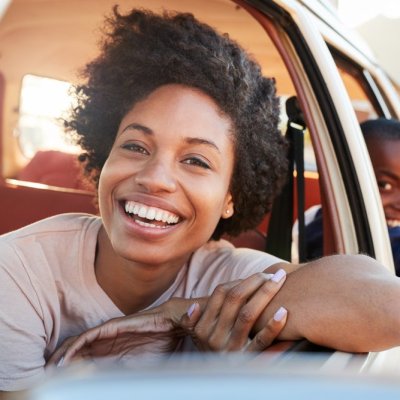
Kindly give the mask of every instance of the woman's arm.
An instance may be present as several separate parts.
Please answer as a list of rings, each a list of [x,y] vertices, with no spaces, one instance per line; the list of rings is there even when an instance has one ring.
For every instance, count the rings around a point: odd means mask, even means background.
[[[190,334],[201,351],[238,351],[243,350],[259,352],[266,349],[276,338],[286,322],[286,310],[280,309],[254,333],[253,339],[249,340],[250,331],[271,299],[281,289],[287,275],[282,271],[274,275],[260,273],[254,274],[246,279],[219,285],[210,297],[193,299],[173,298],[158,307],[141,312],[110,320],[81,334],[77,337],[67,339],[49,359],[47,366],[63,365],[76,358],[92,359],[99,357],[112,357],[117,359],[146,352],[162,354],[174,349],[179,339],[184,335]]]
[[[259,351],[267,346],[276,337],[282,340],[292,340],[307,339],[314,343],[344,351],[359,352],[376,351],[400,345],[400,312],[396,310],[400,304],[400,281],[372,258],[364,256],[331,256],[299,266],[282,262],[269,268],[265,272],[274,272],[284,268],[288,274],[275,281],[263,278],[259,273],[241,281],[219,286],[209,298],[195,299],[173,299],[154,309],[110,321],[81,335],[78,339],[61,347],[51,361],[56,364],[60,359],[71,360],[77,354],[90,354],[89,350],[97,340],[106,344],[109,339],[113,342],[119,335],[130,334],[130,340],[123,343],[134,348],[139,345],[136,336],[143,332],[150,338],[153,333],[170,333],[166,338],[174,337],[176,329],[182,328],[193,336],[194,340],[207,350],[237,350],[243,347],[243,339],[252,329],[253,343],[251,350]],[[287,309],[289,318],[278,311]]]
[[[400,345],[400,281],[372,258],[365,256],[352,256],[336,255],[322,258],[304,265],[288,275],[284,285],[271,301],[255,325],[255,331],[262,329],[278,307],[283,306],[288,310],[288,321],[278,337],[283,340],[295,340],[304,338],[314,343],[344,351],[361,352],[376,351]],[[275,265],[290,269],[290,265]]]

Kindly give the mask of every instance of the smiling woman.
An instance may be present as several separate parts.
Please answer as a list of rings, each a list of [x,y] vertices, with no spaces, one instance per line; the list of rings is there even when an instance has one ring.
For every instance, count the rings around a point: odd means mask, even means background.
[[[0,313],[0,389],[7,390],[26,388],[42,376],[46,366],[67,363],[75,357],[92,358],[108,356],[127,363],[139,354],[191,350],[234,351],[262,351],[276,339],[291,340],[306,338],[319,344],[352,351],[377,350],[400,344],[400,317],[391,312],[392,303],[400,300],[400,283],[377,262],[365,256],[332,256],[301,266],[287,263],[267,253],[235,248],[221,238],[223,234],[235,235],[258,224],[282,186],[286,172],[286,143],[278,129],[279,109],[273,80],[262,76],[260,66],[234,41],[195,19],[191,14],[167,13],[160,15],[140,9],[122,16],[115,7],[99,57],[87,65],[85,72],[86,81],[76,88],[77,106],[65,123],[83,149],[82,161],[87,174],[96,183],[100,215],[66,214],[49,218],[0,237],[0,301],[11,309]]]
[[[111,241],[113,252],[120,256],[120,263],[128,259],[127,268],[120,270],[131,276],[136,269],[134,263],[162,268],[165,281],[164,291],[171,285],[180,269],[185,265],[193,252],[209,240],[221,218],[225,219],[233,215],[233,206],[230,184],[234,161],[234,150],[230,118],[221,114],[216,103],[201,91],[174,84],[162,86],[154,91],[145,99],[135,104],[122,120],[113,146],[100,174],[98,194],[100,211],[106,235],[99,235],[99,249],[96,268],[98,279],[104,289],[125,314],[139,311],[143,305],[140,298],[139,308],[133,295],[122,302],[118,301],[119,288],[111,284],[109,262],[100,262],[113,256],[102,253],[102,239]],[[141,279],[134,278],[133,283],[140,285]],[[155,293],[151,301],[155,301],[159,294]]]

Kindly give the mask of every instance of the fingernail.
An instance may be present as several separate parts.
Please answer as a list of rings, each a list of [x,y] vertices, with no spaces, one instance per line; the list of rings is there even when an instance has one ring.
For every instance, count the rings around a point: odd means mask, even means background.
[[[190,319],[195,309],[196,305],[196,303],[194,303],[188,308],[187,313],[187,314]]]
[[[57,367],[62,367],[64,363],[64,356],[62,357],[61,358],[57,364]]]
[[[265,277],[267,280],[271,280],[271,279],[274,275],[275,274],[265,273],[266,272],[263,273]]]
[[[278,322],[282,321],[285,317],[287,315],[287,311],[284,307],[280,307],[276,312],[273,317],[274,320]]]
[[[285,270],[281,269],[280,269],[272,276],[271,280],[276,283],[279,283],[286,275],[286,274]]]

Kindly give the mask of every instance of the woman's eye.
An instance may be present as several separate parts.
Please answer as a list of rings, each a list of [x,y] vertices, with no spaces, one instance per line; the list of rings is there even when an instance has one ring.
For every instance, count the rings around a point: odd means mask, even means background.
[[[183,162],[186,164],[195,166],[206,169],[210,169],[210,165],[201,159],[196,157],[191,157],[189,158],[184,160]]]
[[[378,186],[380,190],[389,191],[393,189],[393,187],[391,183],[384,181],[378,181]]]
[[[144,147],[138,144],[134,143],[127,143],[120,146],[124,149],[134,152],[146,155],[150,154],[149,153]]]

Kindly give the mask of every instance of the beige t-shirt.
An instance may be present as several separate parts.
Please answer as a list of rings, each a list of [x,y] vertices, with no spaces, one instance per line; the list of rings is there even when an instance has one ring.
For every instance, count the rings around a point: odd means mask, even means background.
[[[44,374],[44,368],[47,359],[67,337],[73,336],[113,318],[124,316],[102,289],[97,282],[94,270],[94,259],[98,232],[102,222],[100,218],[84,214],[64,214],[43,220],[0,237],[0,390],[18,390],[28,387]],[[157,306],[172,297],[194,298],[209,295],[219,283],[240,279],[263,270],[281,260],[268,254],[248,249],[236,249],[227,241],[212,241],[195,252],[189,264],[182,268],[172,286],[157,300],[150,307]]]

